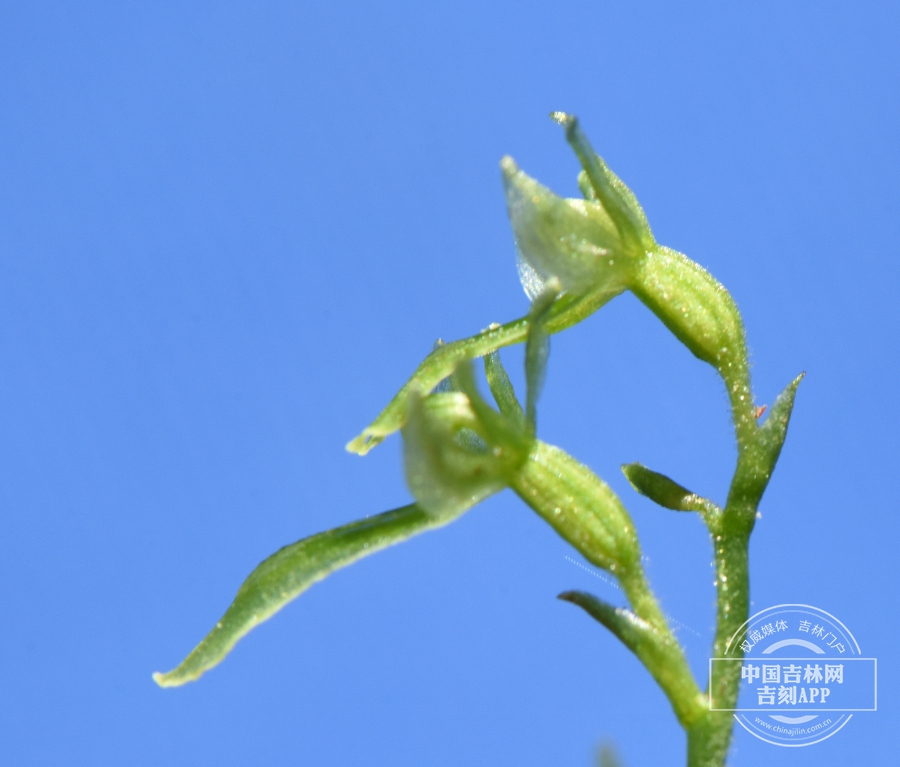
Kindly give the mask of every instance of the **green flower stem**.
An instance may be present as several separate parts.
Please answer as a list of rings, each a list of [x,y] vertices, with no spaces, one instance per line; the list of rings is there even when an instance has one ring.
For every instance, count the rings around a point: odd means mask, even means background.
[[[749,585],[748,552],[749,540],[756,518],[758,503],[762,493],[747,492],[742,479],[749,475],[758,476],[759,461],[758,450],[754,449],[759,440],[759,431],[754,413],[748,413],[746,403],[753,405],[745,363],[734,367],[747,384],[734,386],[725,381],[730,396],[738,449],[738,458],[726,506],[721,512],[704,516],[712,538],[716,567],[717,613],[716,629],[712,652],[712,658],[724,657],[730,641],[749,616]],[[715,711],[707,709],[697,721],[685,728],[688,742],[688,767],[722,767],[725,763],[734,728],[734,717],[731,711]],[[737,701],[741,677],[739,664],[728,664],[727,672],[718,677],[715,689],[707,688],[707,701],[714,701],[719,709],[733,708]],[[733,648],[729,657],[737,657]]]
[[[759,426],[751,389],[744,329],[739,312],[728,292],[705,270],[676,251],[657,247],[641,262],[640,273],[631,289],[696,356],[716,368],[723,379],[731,406],[738,455],[726,505],[721,512],[711,506],[701,511],[712,536],[716,562],[717,624],[712,657],[723,657],[730,640],[749,616],[748,546],[759,504],[782,448],[800,376],[792,382],[777,400],[763,426]],[[720,767],[725,763],[734,725],[732,712],[707,710],[697,720],[684,726],[688,736],[688,767]],[[675,483],[667,485],[663,476],[644,477],[645,470],[630,468],[639,489],[670,508],[690,507],[683,497],[672,501],[683,489]],[[717,681],[716,690],[708,690],[709,699],[715,700],[718,708],[732,708],[737,699],[741,674],[737,664]]]
[[[427,392],[452,373],[459,363],[481,357],[498,349],[525,341],[528,335],[529,315],[502,325],[494,325],[474,336],[442,345],[432,351],[418,367],[414,374],[383,410],[376,420],[345,447],[350,452],[364,455],[404,425],[407,415],[407,405],[411,389],[415,388],[422,392]],[[596,292],[581,296],[564,296],[555,302],[546,320],[546,331],[551,334],[564,330],[578,323],[597,310],[619,293]]]
[[[758,506],[774,469],[785,438],[797,388],[803,375],[793,380],[775,402],[768,417],[762,427],[758,427],[754,416],[752,429],[746,429],[743,440],[738,439],[739,455],[725,508],[720,514],[710,515],[705,518],[713,540],[716,566],[717,610],[717,624],[712,657],[742,657],[741,648],[728,648],[729,643],[749,616],[749,586],[748,551],[749,541],[757,516]],[[721,767],[725,762],[733,730],[734,721],[732,712],[708,710],[700,721],[688,728],[688,767]],[[709,689],[709,699],[714,701],[719,709],[733,708],[737,700],[740,682],[740,665],[730,663],[727,672],[717,679],[716,689]],[[745,400],[732,400],[733,417],[737,428]]]

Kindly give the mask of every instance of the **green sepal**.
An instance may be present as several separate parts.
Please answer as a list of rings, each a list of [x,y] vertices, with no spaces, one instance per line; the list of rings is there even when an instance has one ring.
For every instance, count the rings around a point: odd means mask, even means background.
[[[155,673],[152,678],[162,687],[174,687],[196,680],[206,671],[220,663],[238,641],[256,626],[267,620],[311,586],[336,570],[345,567],[362,558],[426,531],[441,527],[456,518],[451,516],[435,517],[414,504],[353,522],[301,540],[281,549],[261,563],[242,584],[233,602],[216,626],[177,668],[167,673]]]
[[[599,289],[618,294],[627,287],[633,268],[634,253],[625,249],[621,235],[604,206],[580,199],[561,198],[521,170],[510,157],[504,157],[501,163],[508,212],[520,260],[519,269],[523,287],[533,301],[542,290],[547,280],[556,276],[565,292],[580,295]]]
[[[595,200],[601,204],[615,224],[624,241],[641,252],[650,249],[656,244],[643,210],[632,192],[593,149],[575,116],[561,112],[552,112],[550,117],[564,128],[567,140],[577,156],[583,168],[589,187],[593,194],[586,192],[584,183],[579,175],[579,185],[586,199]]]
[[[685,488],[670,478],[636,462],[629,464],[624,464],[621,468],[629,482],[635,490],[664,508],[680,511],[699,512],[705,514],[718,510],[715,504]]]

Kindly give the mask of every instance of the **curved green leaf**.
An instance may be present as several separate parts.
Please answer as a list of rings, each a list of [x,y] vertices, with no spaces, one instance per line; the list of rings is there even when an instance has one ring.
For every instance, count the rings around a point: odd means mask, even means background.
[[[706,704],[693,678],[682,650],[676,639],[668,630],[662,631],[627,608],[621,607],[617,608],[588,593],[579,591],[568,591],[559,595],[559,599],[575,604],[608,629],[643,663],[668,697],[681,723],[695,721],[706,709]]]
[[[177,668],[167,673],[155,673],[152,678],[162,687],[174,687],[196,680],[206,671],[221,662],[239,640],[256,626],[265,621],[315,583],[331,573],[360,559],[423,532],[440,527],[452,521],[461,514],[434,517],[414,504],[363,519],[304,539],[281,549],[261,563],[242,584],[232,604],[214,628]]]

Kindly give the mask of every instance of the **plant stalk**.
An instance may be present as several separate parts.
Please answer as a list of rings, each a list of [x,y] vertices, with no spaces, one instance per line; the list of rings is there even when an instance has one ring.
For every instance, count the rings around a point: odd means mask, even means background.
[[[713,533],[717,578],[717,626],[712,651],[713,658],[725,657],[725,652],[732,637],[747,619],[749,612],[749,585],[748,552],[749,534]],[[707,709],[702,717],[686,729],[688,740],[688,767],[723,767],[729,749],[735,718],[731,711],[715,711]],[[708,689],[708,700],[714,701],[717,709],[733,709],[738,697],[741,669],[739,664],[726,664],[727,672],[717,678],[715,689]],[[732,650],[728,657],[737,657]]]

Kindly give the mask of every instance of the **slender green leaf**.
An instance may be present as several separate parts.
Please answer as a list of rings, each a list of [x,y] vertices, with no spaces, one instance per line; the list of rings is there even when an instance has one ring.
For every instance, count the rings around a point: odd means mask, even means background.
[[[435,517],[413,504],[354,522],[304,539],[281,549],[261,563],[242,584],[232,604],[214,628],[177,668],[167,673],[155,673],[152,678],[162,687],[179,686],[199,678],[204,672],[218,664],[244,635],[269,618],[315,583],[333,572],[369,555],[423,532],[443,526],[457,518],[452,516]]]

